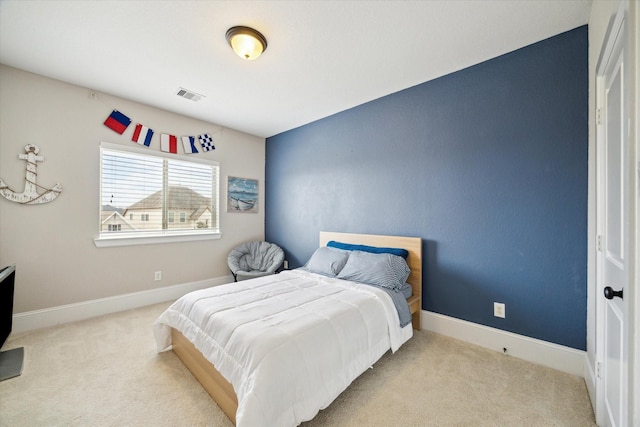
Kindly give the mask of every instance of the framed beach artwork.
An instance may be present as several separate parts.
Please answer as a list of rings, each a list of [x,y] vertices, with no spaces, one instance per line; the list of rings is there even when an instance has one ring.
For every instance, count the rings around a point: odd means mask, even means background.
[[[258,213],[258,180],[253,179],[228,176],[227,185],[227,212]]]

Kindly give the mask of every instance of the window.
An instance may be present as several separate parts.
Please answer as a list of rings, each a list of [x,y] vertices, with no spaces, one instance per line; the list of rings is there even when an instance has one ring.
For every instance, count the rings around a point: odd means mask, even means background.
[[[108,224],[108,231],[121,231],[121,224]]]
[[[115,227],[108,227],[109,234],[104,232],[106,228],[102,222],[99,228],[100,234],[95,243],[99,246],[126,244],[153,243],[166,240],[157,238],[167,238],[181,240],[195,240],[203,238],[219,238],[219,166],[217,162],[165,153],[148,149],[101,143],[101,166],[100,193],[101,201],[100,218],[104,218],[106,212],[112,213],[116,210],[123,223]],[[175,221],[177,215],[180,221]]]

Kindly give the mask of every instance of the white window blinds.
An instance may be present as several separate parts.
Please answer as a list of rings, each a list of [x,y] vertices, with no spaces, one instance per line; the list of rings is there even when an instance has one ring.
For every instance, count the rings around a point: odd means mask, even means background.
[[[161,152],[142,152],[137,148],[102,143],[101,147],[100,212],[100,236],[119,234],[123,237],[144,235],[149,233],[174,234],[186,233],[190,234],[219,232],[219,165],[215,162],[199,159],[184,159],[173,154],[165,155]]]

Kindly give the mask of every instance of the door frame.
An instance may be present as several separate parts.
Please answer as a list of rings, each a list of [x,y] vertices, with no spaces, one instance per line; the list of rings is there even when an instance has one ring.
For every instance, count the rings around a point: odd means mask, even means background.
[[[631,72],[631,102],[630,111],[631,121],[630,154],[633,164],[631,170],[632,175],[630,181],[630,195],[633,200],[629,203],[631,212],[630,234],[635,237],[632,241],[632,246],[630,254],[633,264],[630,269],[630,283],[634,284],[629,294],[629,318],[631,322],[629,343],[630,383],[629,387],[630,393],[629,397],[630,403],[629,419],[632,425],[640,426],[640,287],[640,152],[640,3],[636,1],[631,5],[629,13],[630,19],[629,26],[631,58],[633,62]]]
[[[625,321],[627,348],[627,402],[626,415],[628,423],[638,422],[640,408],[635,403],[634,395],[638,397],[640,364],[639,342],[633,338],[640,332],[635,325],[640,316],[637,311],[640,293],[633,284],[636,278],[640,277],[640,263],[635,260],[640,239],[637,214],[640,204],[639,199],[640,163],[637,158],[640,147],[638,135],[638,120],[633,118],[638,112],[640,93],[638,77],[640,47],[632,42],[633,35],[638,34],[639,16],[638,5],[634,5],[635,16],[630,20],[629,1],[622,0],[607,29],[595,71],[596,129],[596,189],[595,224],[596,228],[595,287],[595,359],[595,405],[594,409],[598,425],[604,425],[606,418],[606,411],[604,399],[604,380],[601,373],[604,354],[604,325],[603,318],[606,301],[602,295],[603,283],[604,257],[599,240],[603,234],[604,225],[603,180],[605,155],[604,150],[604,126],[599,125],[604,95],[603,76],[614,47],[616,36],[626,24],[627,38],[624,40],[627,60],[626,85],[632,91],[628,98],[627,113],[630,119],[629,149],[629,178],[628,200],[629,232],[627,278],[625,289],[625,298],[627,305]],[[635,53],[630,52],[635,46]]]

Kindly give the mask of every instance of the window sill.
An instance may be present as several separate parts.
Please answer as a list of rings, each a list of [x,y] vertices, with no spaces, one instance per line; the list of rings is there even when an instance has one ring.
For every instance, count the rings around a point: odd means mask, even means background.
[[[201,232],[197,233],[182,233],[178,234],[162,233],[151,233],[142,235],[138,234],[133,235],[124,233],[104,234],[94,239],[94,243],[98,248],[103,247],[112,247],[137,245],[156,244],[197,241],[210,240],[217,240],[221,238],[221,232],[208,232],[206,233]]]

